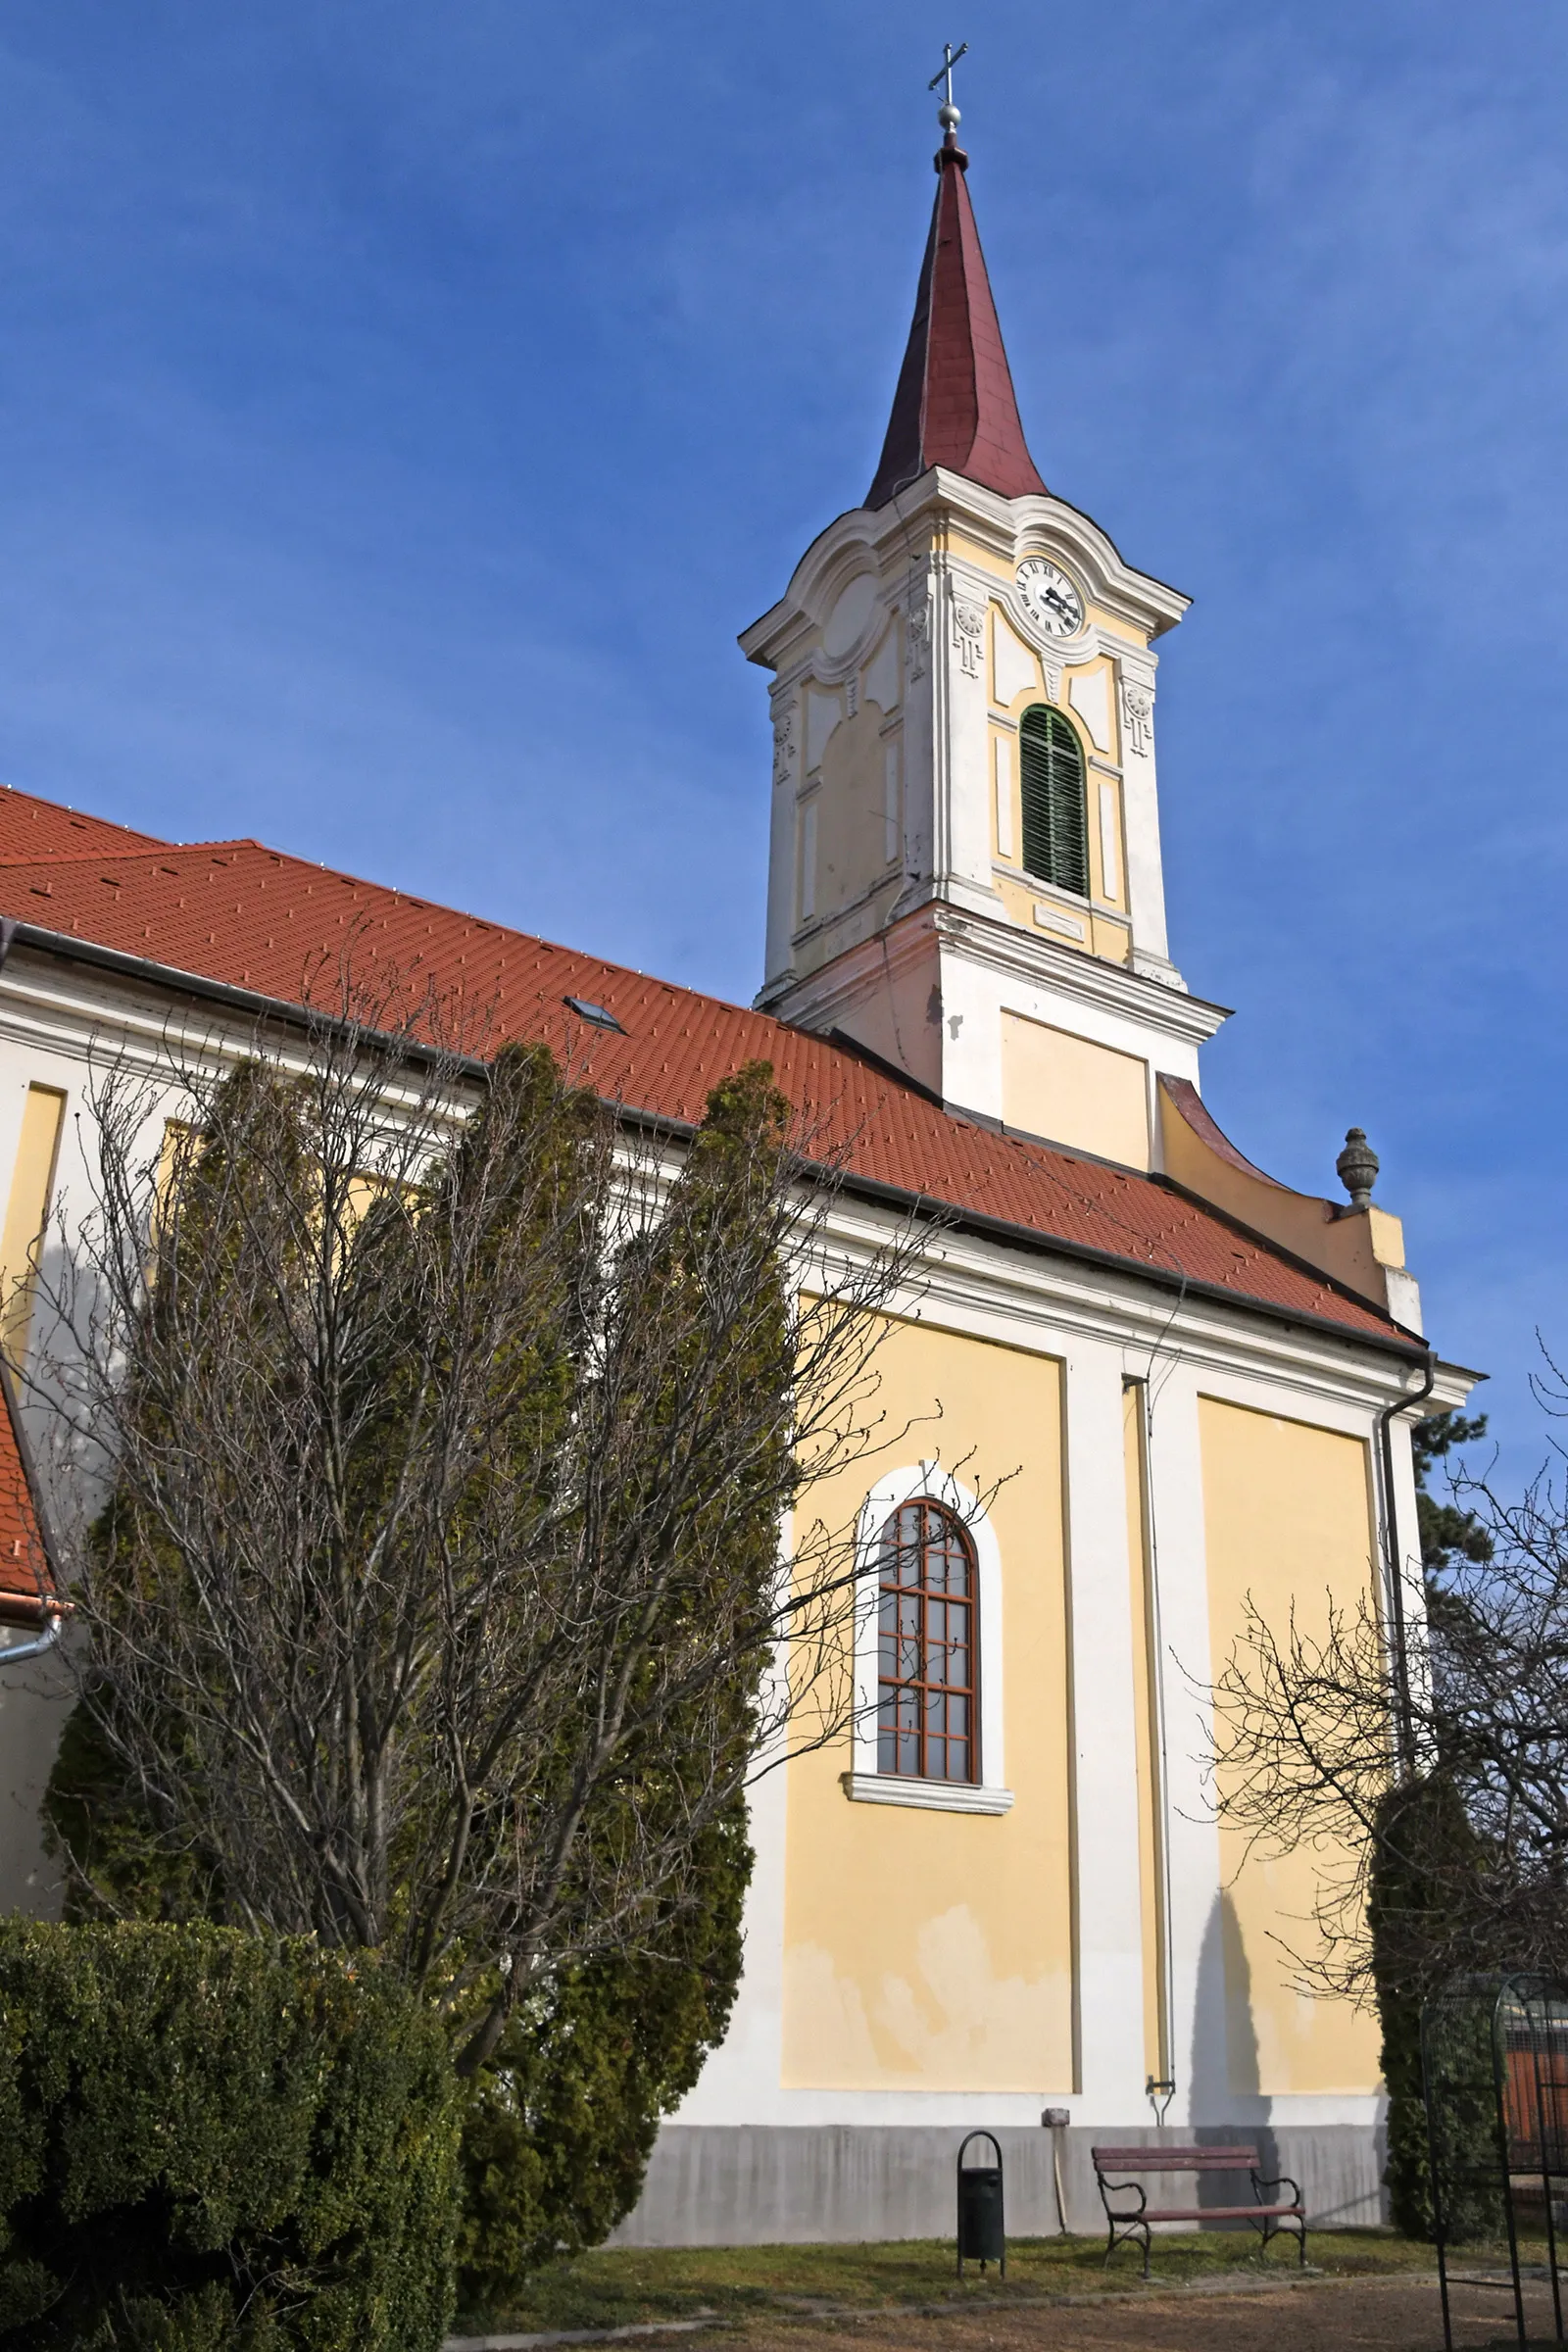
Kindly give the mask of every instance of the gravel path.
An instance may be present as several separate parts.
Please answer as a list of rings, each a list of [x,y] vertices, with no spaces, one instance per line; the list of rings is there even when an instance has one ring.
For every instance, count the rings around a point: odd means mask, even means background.
[[[884,2315],[849,2322],[748,2326],[745,2352],[1440,2352],[1444,2340],[1436,2280],[1370,2279],[1262,2288],[1251,2278],[1230,2285],[1080,2303],[922,2315]],[[1456,2284],[1453,2289],[1454,2343],[1468,2352],[1495,2343],[1515,2346],[1511,2294],[1498,2286]],[[1527,2307],[1532,2329],[1554,2342],[1548,2295],[1533,2288]]]

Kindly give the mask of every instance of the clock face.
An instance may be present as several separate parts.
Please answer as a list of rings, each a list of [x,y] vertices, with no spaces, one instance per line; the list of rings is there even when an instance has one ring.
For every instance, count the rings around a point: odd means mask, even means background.
[[[1076,634],[1084,625],[1084,608],[1080,592],[1066,573],[1045,557],[1031,557],[1018,565],[1016,583],[1023,602],[1036,624],[1052,636],[1064,637]]]

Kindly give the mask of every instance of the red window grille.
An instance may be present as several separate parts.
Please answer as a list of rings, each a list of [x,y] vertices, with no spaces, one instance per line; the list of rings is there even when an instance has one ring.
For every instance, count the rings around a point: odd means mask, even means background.
[[[899,1507],[883,1528],[879,1555],[878,1770],[883,1773],[952,1782],[973,1782],[978,1776],[975,1563],[969,1538],[956,1518],[941,1505],[923,1496]]]

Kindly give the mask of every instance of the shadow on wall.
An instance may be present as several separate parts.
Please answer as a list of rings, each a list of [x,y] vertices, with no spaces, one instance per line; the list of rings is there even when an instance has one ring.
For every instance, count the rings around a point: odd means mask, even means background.
[[[1238,2110],[1250,2111],[1261,2096],[1259,2051],[1253,2018],[1251,1969],[1231,1892],[1223,1888],[1213,1904],[1200,1952],[1192,2059],[1193,2111],[1196,2118],[1217,2119],[1199,2123],[1193,2136],[1200,2142],[1255,2145],[1259,2172],[1266,2178],[1280,2175],[1282,2161],[1275,2132],[1265,2125],[1236,2120]],[[1196,2203],[1200,2206],[1235,2204],[1247,2193],[1245,2178],[1222,2175],[1199,2176]]]
[[[75,1700],[75,1687],[59,1651],[26,1662],[0,1667],[0,1911],[56,1920],[61,1915],[63,1892],[61,1868],[45,1851],[41,1814],[42,1800],[64,1724]],[[27,1638],[25,1631],[12,1634],[13,1642]]]
[[[1221,1890],[1210,1922],[1209,1936],[1213,1936],[1217,1924],[1222,2000],[1224,2004],[1226,2092],[1232,2097],[1260,2095],[1259,2053],[1252,2014],[1251,1971],[1235,1906],[1229,1890]]]

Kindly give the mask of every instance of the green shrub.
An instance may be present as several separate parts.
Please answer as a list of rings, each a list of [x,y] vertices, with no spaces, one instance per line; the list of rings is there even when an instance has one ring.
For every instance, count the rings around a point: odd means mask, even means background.
[[[723,2037],[742,1972],[741,1919],[752,1864],[743,1798],[696,1838],[679,1901],[651,1917],[635,1949],[560,1973],[514,2016],[493,2058],[464,2089],[457,2290],[464,2313],[489,2315],[519,2299],[532,2273],[563,2250],[575,2252],[600,2242],[636,2203],[660,2123],[695,2083],[706,2056]],[[77,1917],[101,1918],[109,1903],[147,1920],[180,1920],[222,1902],[221,1879],[210,1860],[189,1849],[171,1855],[93,1712],[79,1704],[68,1720],[46,1798],[46,1818],[56,1850],[71,1859],[67,1882]],[[645,1825],[659,1789],[646,1776],[635,1784]]]
[[[438,2020],[372,1962],[202,1925],[64,1926],[0,1921],[0,2336],[18,2352],[122,2346],[160,2352],[426,2352],[440,2343],[449,2314],[459,2116],[457,2090]]]

